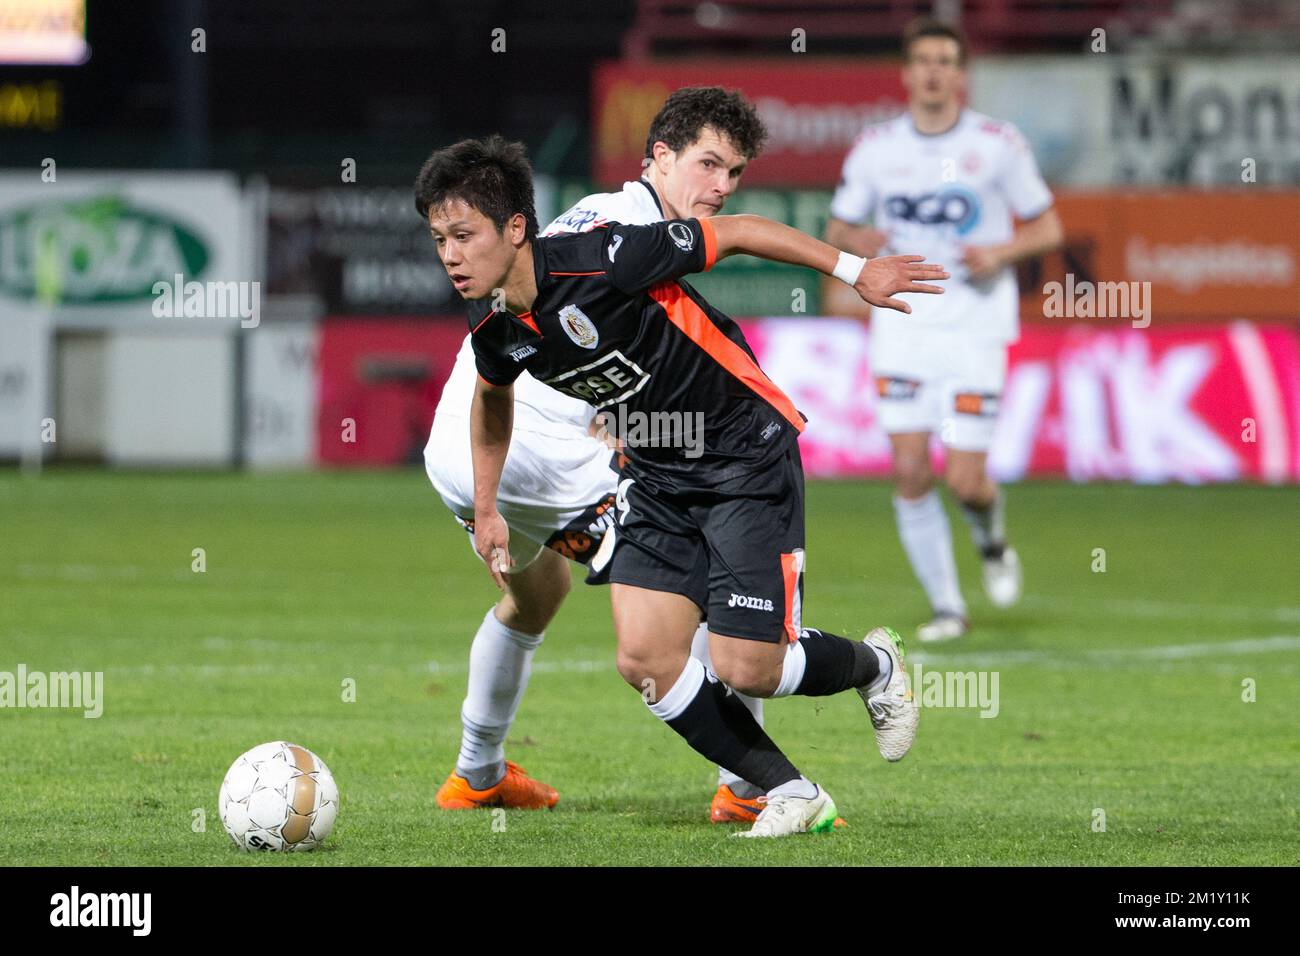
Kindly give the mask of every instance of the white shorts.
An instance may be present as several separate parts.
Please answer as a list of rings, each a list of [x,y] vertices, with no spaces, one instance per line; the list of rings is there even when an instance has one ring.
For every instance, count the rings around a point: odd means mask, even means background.
[[[546,546],[572,560],[587,564],[596,552],[607,528],[613,523],[618,475],[611,466],[615,452],[585,431],[575,428],[570,438],[518,429],[514,432],[498,491],[498,508],[509,528],[511,554],[517,571],[532,563]],[[458,416],[436,415],[424,455],[427,475],[445,504],[472,537],[474,511],[473,474],[468,419]]]
[[[886,434],[926,432],[938,434],[945,447],[965,451],[987,451],[991,445],[1006,375],[1007,349],[1006,342],[972,340],[968,337],[923,329],[902,333],[872,334],[871,363],[877,386],[877,415]]]

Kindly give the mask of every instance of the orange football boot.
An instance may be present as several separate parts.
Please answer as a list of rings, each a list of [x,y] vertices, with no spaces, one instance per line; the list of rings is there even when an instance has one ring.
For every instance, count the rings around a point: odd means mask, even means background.
[[[746,799],[738,797],[728,785],[720,784],[712,799],[710,809],[710,819],[712,823],[753,823],[762,808],[759,798]]]
[[[748,799],[738,797],[728,785],[720,785],[712,800],[710,810],[710,819],[712,823],[753,823],[766,801],[764,796]],[[847,822],[841,817],[837,817],[833,825],[836,829],[847,827]]]
[[[529,778],[523,768],[506,760],[506,773],[502,780],[493,787],[483,790],[474,790],[466,780],[453,770],[436,794],[436,803],[441,809],[458,810],[499,807],[517,809],[549,809],[555,806],[559,798],[558,792],[546,784]]]

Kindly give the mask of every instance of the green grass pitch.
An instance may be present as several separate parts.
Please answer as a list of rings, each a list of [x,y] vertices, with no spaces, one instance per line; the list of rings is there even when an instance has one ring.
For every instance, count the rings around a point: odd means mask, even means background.
[[[455,760],[469,640],[496,591],[419,471],[274,475],[152,475],[56,470],[35,481],[0,471],[0,671],[103,671],[105,705],[99,720],[66,709],[0,709],[0,865],[712,864],[1295,865],[1300,862],[1300,558],[1300,488],[1022,485],[1009,488],[1009,525],[1026,567],[1027,597],[1015,610],[993,611],[983,597],[964,525],[954,513],[959,563],[977,629],[958,645],[911,650],[927,671],[998,673],[998,715],[985,719],[976,707],[923,709],[918,741],[907,760],[893,766],[880,759],[857,695],[769,702],[768,727],[799,767],[833,794],[848,830],[754,844],[706,821],[715,772],[656,720],[616,673],[607,591],[578,584],[540,650],[507,753],[563,795],[554,812],[438,812],[432,794]],[[810,483],[805,623],[856,636],[889,622],[907,636],[926,608],[898,544],[885,484]],[[254,743],[287,738],[313,749],[331,766],[342,792],[340,819],[325,848],[312,854],[241,855],[216,816],[217,789],[231,760]],[[192,571],[193,549],[205,549],[206,572]],[[355,702],[343,701],[346,678],[355,680]],[[206,811],[206,830],[195,832],[196,809]]]

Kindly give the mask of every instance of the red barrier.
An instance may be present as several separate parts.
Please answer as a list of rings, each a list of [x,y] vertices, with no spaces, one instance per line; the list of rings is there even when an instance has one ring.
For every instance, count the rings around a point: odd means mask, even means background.
[[[1063,476],[1082,481],[1102,479],[1191,483],[1245,479],[1278,482],[1300,481],[1300,336],[1292,325],[1241,322],[1109,329],[1073,324],[1027,326],[1011,351],[1008,376],[989,466],[1001,478]],[[440,393],[466,331],[462,319],[330,320],[322,325],[317,446],[322,463],[379,465],[418,461]],[[763,368],[811,420],[800,442],[805,466],[811,477],[883,476],[889,472],[889,443],[877,424],[867,324],[845,319],[775,318],[741,322]]]
[[[467,330],[464,319],[356,319],[334,318],[322,322],[320,348],[318,406],[318,457],[322,463],[344,465],[383,465],[419,461],[440,393]]]
[[[761,157],[744,173],[746,186],[765,185],[831,187],[838,180],[845,155],[865,124],[902,113],[906,97],[898,66],[847,62],[784,62],[777,70],[764,61],[722,61],[657,63],[606,63],[596,69],[593,80],[593,179],[605,186],[615,186],[639,175],[649,124],[670,93],[685,86],[720,86],[740,89],[755,105],[769,131],[769,140]]]

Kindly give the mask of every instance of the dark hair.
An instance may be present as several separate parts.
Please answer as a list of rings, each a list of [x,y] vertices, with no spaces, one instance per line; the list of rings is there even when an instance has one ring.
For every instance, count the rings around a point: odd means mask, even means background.
[[[767,130],[753,105],[737,90],[729,91],[719,87],[684,87],[671,94],[650,124],[645,149],[645,158],[652,158],[654,144],[660,140],[676,153],[699,140],[704,127],[709,127],[728,138],[733,146],[750,161],[760,153],[767,138]]]
[[[937,37],[950,39],[956,42],[958,49],[958,66],[965,66],[967,57],[968,47],[966,37],[959,27],[936,18],[924,17],[912,21],[904,30],[902,47],[905,60],[910,56],[911,48],[914,42],[925,37]]]
[[[427,221],[431,209],[439,208],[449,201],[459,199],[489,218],[500,233],[512,215],[521,214],[526,218],[526,239],[534,239],[538,232],[531,167],[522,143],[507,141],[497,133],[480,140],[464,140],[434,152],[420,170],[415,183],[415,209]]]

